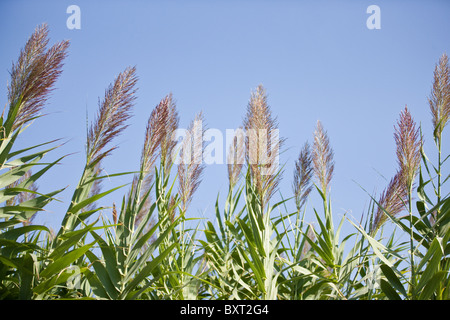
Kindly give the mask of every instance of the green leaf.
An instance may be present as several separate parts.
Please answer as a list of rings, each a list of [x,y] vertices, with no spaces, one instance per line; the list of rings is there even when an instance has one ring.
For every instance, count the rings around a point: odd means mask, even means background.
[[[13,218],[2,222],[0,222],[0,230],[2,229],[6,229],[18,224],[20,224],[24,221]]]
[[[419,265],[417,271],[421,270],[425,263],[428,263],[420,278],[419,282],[416,289],[416,292],[420,292],[431,280],[439,270],[439,266],[443,253],[441,246],[439,242],[438,238],[435,238],[431,244],[430,248],[422,259]]]
[[[36,207],[24,206],[18,205],[16,206],[8,206],[0,207],[0,218],[5,218],[7,219],[16,216],[16,215],[28,213],[31,216],[38,211],[43,211],[43,209]]]
[[[348,220],[349,222],[353,224],[355,228],[359,230],[360,232],[368,241],[377,257],[390,267],[393,267],[393,264],[383,255],[382,251],[388,253],[392,254],[400,258],[398,254],[397,253],[387,249],[381,242],[379,242],[372,237],[368,235],[365,231],[350,220]]]
[[[62,270],[67,267],[76,260],[83,256],[96,242],[96,241],[73,250],[49,264],[39,275],[43,278],[49,278]]]
[[[101,299],[113,299],[108,294],[103,286],[103,285],[95,274],[89,270],[86,270],[85,273],[84,273],[88,281],[95,296]],[[89,253],[89,252],[90,251],[86,252]]]
[[[137,250],[131,252],[133,253],[126,257],[125,261],[120,263],[129,266],[129,270],[128,274],[124,278],[123,282],[128,282],[133,274],[134,274],[147,263],[148,260],[151,256],[154,251],[169,235],[177,225],[182,216],[179,216],[175,221],[170,224],[164,232],[159,235],[157,239],[148,246],[148,247],[142,254],[137,261],[135,260],[136,254],[139,249],[135,249]],[[178,245],[178,242],[175,242],[174,245]],[[152,233],[152,230],[148,231]]]
[[[407,297],[407,293],[401,282],[391,267],[387,266],[386,264],[382,264],[380,267],[384,275],[385,275],[389,282],[391,286],[401,293],[404,297]]]
[[[15,141],[20,133],[18,129],[17,131],[13,133],[13,136],[9,135],[6,137],[4,136],[5,132],[2,132],[1,138],[2,137],[0,145],[0,165],[3,166],[7,159],[13,146]],[[4,129],[3,126],[2,129]]]
[[[22,259],[22,264],[19,269],[20,279],[20,283],[19,300],[26,300],[31,299],[32,295],[32,285],[34,277],[34,270],[35,260],[31,254],[26,254]]]
[[[118,267],[116,257],[115,247],[109,245],[98,235],[95,232],[91,231],[91,233],[98,242],[103,255],[105,261],[105,265],[108,276],[115,288],[118,288],[121,280],[121,278]],[[112,290],[108,289],[108,293]]]
[[[44,211],[43,207],[53,200],[53,196],[64,190],[62,189],[46,194],[47,195],[37,197],[21,203],[20,205],[12,206],[8,206],[0,207],[0,218],[10,218],[12,217],[17,218],[20,220],[26,220],[32,217],[36,212],[40,211]]]
[[[121,185],[123,186],[116,187],[107,191],[97,194],[84,200],[80,202],[75,205],[69,210],[70,214],[75,214],[83,208],[90,204],[115,191],[123,187],[125,185]]]
[[[434,274],[429,280],[428,280],[419,297],[419,300],[425,300],[429,299],[432,295],[439,287],[442,283],[443,278],[446,276],[447,272],[445,271],[440,271],[435,273]]]
[[[17,155],[33,149],[46,145],[47,145],[58,141],[62,139],[57,139],[50,141],[29,147],[16,151],[9,153],[8,156],[9,159],[14,157]],[[37,154],[44,152],[42,153],[47,153],[56,148],[50,148],[50,149],[43,151],[42,151]]]
[[[151,261],[148,261],[145,266],[134,278],[132,281],[127,284],[125,290],[122,292],[121,297],[126,297],[128,293],[136,289],[136,288],[153,270],[154,269],[165,259],[165,257],[169,255],[175,247],[176,247],[177,243],[173,243],[172,245],[168,247],[165,251],[161,253],[155,258]],[[132,297],[135,298],[139,298],[137,297]]]
[[[103,298],[113,299],[113,300],[117,299],[119,292],[111,279],[110,274],[105,266],[97,256],[93,253],[87,250],[86,255],[91,262],[95,272],[95,274],[90,272],[88,280],[90,284],[98,290]]]
[[[60,258],[68,249],[77,244],[80,239],[84,237],[92,228],[96,222],[93,223],[84,228],[79,230],[68,232],[64,234],[60,235],[53,241],[52,246],[54,247],[52,252],[49,257],[51,259],[56,260]]]
[[[9,249],[14,250],[14,252],[28,251],[42,251],[42,248],[35,244],[27,242],[21,243],[23,242],[18,242],[14,240],[12,240],[0,239],[0,247],[3,246]],[[1,253],[5,255],[6,256],[5,252]]]
[[[47,227],[39,225],[28,225],[30,226],[26,226],[12,229],[0,234],[0,238],[9,240],[13,240],[15,241],[22,235],[26,233],[39,230],[40,231],[45,231],[50,232],[50,231]]]
[[[391,285],[386,281],[383,279],[381,279],[380,282],[380,286],[382,290],[388,298],[388,299],[393,300],[401,300],[401,298]]]
[[[16,262],[11,259],[4,256],[0,255],[0,262],[7,266],[17,269],[21,268],[20,267]]]

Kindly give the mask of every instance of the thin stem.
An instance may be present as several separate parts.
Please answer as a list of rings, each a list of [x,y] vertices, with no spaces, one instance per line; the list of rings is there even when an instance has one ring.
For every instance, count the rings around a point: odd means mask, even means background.
[[[410,220],[410,253],[411,275],[411,287],[412,299],[415,300],[416,276],[415,267],[415,261],[414,257],[415,251],[413,240],[413,224],[412,203],[412,184],[411,184],[408,189],[408,208]]]
[[[441,200],[441,164],[442,166],[441,159],[441,149],[442,145],[441,136],[439,136],[438,139],[438,168],[437,177],[438,181],[437,186],[437,203],[439,204]],[[436,218],[436,220],[440,213],[440,207],[438,207],[438,210]]]
[[[438,181],[437,186],[437,203],[439,204],[441,200],[441,170],[442,164],[441,160],[442,140],[442,134],[440,134],[437,139],[438,143],[438,166],[437,177]],[[438,287],[437,294],[437,298],[438,300],[442,300],[442,282]],[[436,215],[435,219],[436,221],[439,219],[441,210],[440,206],[438,206]],[[441,271],[441,263],[439,263],[438,266],[438,272]]]

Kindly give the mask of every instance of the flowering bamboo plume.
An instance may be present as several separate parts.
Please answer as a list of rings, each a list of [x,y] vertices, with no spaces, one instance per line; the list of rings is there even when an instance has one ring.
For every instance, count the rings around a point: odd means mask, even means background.
[[[160,146],[161,152],[161,161],[166,172],[170,169],[173,163],[174,155],[173,153],[177,143],[174,135],[179,125],[179,117],[175,101],[174,101],[171,93],[163,99],[162,103],[164,107],[167,111],[167,117],[164,118],[162,122],[163,128],[163,134],[161,140]]]
[[[378,202],[378,208],[371,224],[371,233],[375,232],[384,224],[387,219],[386,211],[390,216],[394,217],[407,208],[411,191],[420,163],[422,142],[419,136],[419,131],[416,127],[415,123],[406,105],[405,109],[400,113],[400,117],[394,129],[394,136],[396,147],[397,162],[399,167],[396,175],[392,178],[387,187],[382,193]]]
[[[111,153],[117,147],[111,147],[105,151],[104,148],[118,135],[128,126],[124,123],[131,117],[131,110],[134,104],[137,80],[135,67],[130,67],[118,75],[113,84],[106,90],[104,100],[100,103],[98,113],[93,123],[89,129],[87,139],[87,162],[89,165],[98,163],[105,157]]]
[[[428,99],[432,116],[432,121],[434,129],[434,135],[437,140],[440,140],[441,135],[444,128],[448,123],[450,116],[450,69],[447,55],[443,54],[439,60],[439,63],[435,66],[433,86],[430,97]]]
[[[396,174],[390,181],[388,185],[381,195],[378,201],[378,207],[374,216],[370,228],[370,233],[373,234],[385,223],[388,217],[387,212],[390,216],[395,217],[402,212],[406,208],[405,206],[408,201],[408,192],[406,187],[404,171],[400,170]]]
[[[146,174],[153,173],[153,168],[158,157],[161,156],[161,161],[166,172],[170,168],[172,159],[172,154],[177,142],[173,139],[173,135],[178,127],[179,119],[175,104],[172,99],[172,94],[169,94],[154,108],[148,120],[146,130],[144,145],[141,156],[141,168]]]
[[[413,253],[410,255],[411,277],[410,281],[414,284],[416,283],[416,273],[414,252],[415,250],[413,231],[412,195],[413,184],[419,167],[421,158],[422,140],[419,134],[419,129],[416,129],[414,120],[406,106],[405,109],[401,112],[399,120],[395,129],[394,135],[397,148],[397,156],[400,169],[405,175],[405,185],[407,189],[407,207],[409,215],[410,229],[410,246],[409,250]]]
[[[314,173],[318,181],[320,186],[323,193],[326,194],[333,175],[334,169],[334,162],[333,158],[334,154],[332,149],[330,145],[329,138],[320,121],[318,121],[314,134],[314,140],[312,156]]]
[[[279,167],[279,153],[285,139],[279,137],[278,123],[276,117],[273,117],[271,110],[267,102],[267,98],[266,91],[262,85],[259,85],[254,92],[251,93],[251,97],[247,107],[247,112],[243,125],[246,131],[246,159],[250,172],[250,176],[256,188],[263,209],[276,191],[281,178]]]
[[[92,192],[95,192],[96,183],[95,182],[101,169],[101,161],[118,147],[110,147],[105,150],[112,140],[124,130],[127,126],[125,122],[131,117],[131,110],[134,103],[135,97],[137,79],[135,73],[137,69],[129,67],[117,76],[114,82],[106,89],[104,100],[99,103],[99,108],[98,113],[93,122],[88,129],[86,147],[86,162],[83,174],[75,190],[66,215],[64,217],[59,234],[72,231],[82,222],[82,219],[86,219],[95,212],[91,211],[88,214],[84,213],[81,220],[79,211],[83,209],[79,204],[88,199],[92,199]]]
[[[144,144],[141,154],[141,166],[142,174],[145,175],[150,174],[150,171],[152,171],[157,159],[159,155],[158,149],[160,146],[161,140],[164,133],[163,122],[166,117],[167,119],[167,109],[163,107],[161,102],[151,113],[146,126]]]
[[[396,144],[396,148],[397,160],[399,165],[400,171],[404,172],[406,185],[409,191],[412,186],[420,163],[422,142],[419,134],[419,130],[416,125],[406,105],[405,109],[401,112],[399,120],[395,129],[394,136]]]
[[[150,189],[154,179],[154,168],[159,155],[165,172],[169,171],[172,164],[172,155],[176,142],[173,135],[178,127],[179,119],[175,104],[172,98],[172,94],[169,94],[161,100],[159,104],[153,109],[147,123],[145,134],[144,144],[141,155],[141,173],[143,176],[143,186],[141,191],[141,195],[145,195]],[[139,223],[143,216],[148,213],[151,205],[151,198],[149,194],[136,218],[136,223]],[[134,185],[137,185],[137,179],[135,179]]]
[[[294,177],[293,188],[297,209],[299,212],[304,205],[312,189],[311,181],[313,174],[312,161],[312,157],[309,144],[305,143],[299,155],[299,159],[295,162]]]
[[[445,160],[442,161],[442,133],[450,118],[450,69],[447,55],[443,54],[435,68],[432,91],[429,100],[430,109],[432,114],[432,121],[434,129],[433,134],[438,151],[437,178],[437,186],[436,190],[437,202],[440,203],[442,190],[442,167]],[[437,218],[441,211],[441,208],[438,208],[433,218]]]
[[[45,24],[36,28],[34,32],[20,53],[17,63],[13,63],[11,72],[11,82],[8,86],[8,100],[9,104],[8,119],[4,127],[13,131],[30,121],[36,118],[48,99],[49,93],[53,90],[53,86],[62,71],[63,61],[67,55],[67,50],[69,46],[69,41],[63,41],[56,44],[47,50],[46,48],[49,41],[48,36],[48,26]]]
[[[204,147],[203,136],[205,131],[203,114],[199,113],[191,123],[187,131],[187,135],[184,139],[180,153],[180,161],[178,169],[179,193],[183,212],[186,211],[192,199],[195,192],[198,188],[201,182],[203,172],[205,168],[203,161],[203,155]]]

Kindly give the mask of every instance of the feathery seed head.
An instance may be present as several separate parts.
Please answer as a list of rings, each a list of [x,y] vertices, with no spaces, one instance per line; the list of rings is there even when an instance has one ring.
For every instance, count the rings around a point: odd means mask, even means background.
[[[148,121],[146,131],[144,146],[142,153],[141,162],[142,167],[145,172],[152,171],[154,165],[158,156],[160,155],[165,171],[169,170],[171,165],[173,148],[176,146],[176,142],[172,137],[175,131],[178,127],[179,119],[175,104],[172,99],[172,93],[163,98],[161,101],[153,110]],[[159,147],[159,153],[157,151]]]
[[[194,194],[200,185],[203,172],[205,168],[203,161],[203,153],[205,145],[203,138],[204,133],[206,129],[204,123],[203,114],[200,112],[191,123],[187,131],[187,136],[184,138],[180,153],[180,161],[178,169],[179,193],[183,211],[187,211],[186,210],[192,200]]]
[[[163,98],[157,106],[152,111],[147,123],[143,150],[141,156],[141,171],[144,177],[141,193],[141,197],[146,196],[145,201],[141,209],[136,218],[137,225],[149,211],[151,206],[152,200],[151,196],[149,192],[153,183],[154,177],[154,166],[159,155],[165,172],[169,172],[172,162],[172,153],[176,143],[172,137],[178,126],[179,119],[175,104],[172,99],[172,93]]]
[[[440,58],[438,63],[435,67],[432,91],[431,90],[431,95],[428,99],[432,116],[432,121],[434,128],[434,134],[436,139],[440,139],[443,130],[450,118],[450,69],[447,55],[443,54]]]
[[[246,131],[246,159],[250,172],[250,176],[255,186],[259,196],[263,208],[276,191],[281,178],[279,170],[279,156],[280,150],[286,139],[279,137],[279,131],[276,117],[273,117],[271,110],[267,102],[267,97],[265,88],[261,84],[251,94],[250,100],[247,107],[247,111],[243,126]]]
[[[167,171],[171,167],[173,158],[173,152],[176,145],[176,141],[174,138],[175,131],[178,129],[179,123],[179,116],[177,111],[175,102],[173,101],[172,94],[169,94],[162,102],[166,110],[167,108],[167,117],[163,119],[163,130],[164,134],[162,135],[161,144],[161,160],[164,165],[164,169]]]
[[[387,187],[383,192],[380,197],[378,201],[378,207],[372,221],[371,228],[370,232],[373,234],[377,230],[384,224],[388,217],[386,213],[387,212],[394,217],[396,216],[405,209],[405,205],[407,202],[408,193],[407,186],[405,180],[406,180],[405,171],[399,170],[389,183]]]
[[[123,72],[118,75],[113,84],[109,86],[105,93],[104,100],[99,103],[99,109],[96,118],[88,131],[87,144],[87,156],[89,164],[95,164],[111,153],[117,147],[113,147],[105,151],[104,148],[118,135],[128,126],[124,123],[131,117],[131,110],[134,104],[136,90],[135,86],[137,82],[136,71],[136,67],[128,67]]]
[[[419,165],[420,165],[421,155],[420,151],[422,146],[422,142],[419,133],[419,128],[416,129],[416,125],[406,105],[405,109],[401,112],[400,117],[395,128],[394,136],[397,148],[397,159],[400,167],[400,171],[404,172],[405,178],[405,182],[408,188],[412,187],[412,184],[415,178]]]
[[[412,187],[419,165],[420,165],[422,141],[419,135],[419,129],[416,129],[416,125],[406,105],[404,109],[400,114],[400,117],[394,129],[394,137],[396,145],[396,152],[399,168],[395,176],[392,178],[387,187],[382,193],[378,202],[378,207],[373,219],[371,226],[371,233],[375,232],[384,224],[387,219],[386,212],[393,216],[398,215],[405,207],[405,205],[408,201],[408,195],[409,191]]]
[[[11,82],[8,86],[8,99],[10,107],[8,113],[8,117],[12,123],[12,130],[14,130],[35,118],[42,109],[49,97],[49,93],[53,90],[53,86],[62,71],[63,61],[67,55],[67,50],[69,46],[69,41],[63,41],[56,44],[46,51],[46,48],[49,41],[48,36],[48,26],[45,24],[36,28],[35,30],[20,53],[17,63],[13,63],[11,73]]]
[[[312,157],[309,143],[305,143],[299,155],[298,159],[295,163],[294,176],[293,189],[297,208],[298,212],[302,208],[306,201],[308,196],[312,189],[311,181],[313,174],[312,161]]]
[[[334,154],[330,144],[329,138],[320,121],[318,121],[314,134],[314,140],[312,156],[313,164],[313,168],[316,178],[317,178],[323,192],[326,193],[332,178],[334,170],[334,159],[333,161]]]

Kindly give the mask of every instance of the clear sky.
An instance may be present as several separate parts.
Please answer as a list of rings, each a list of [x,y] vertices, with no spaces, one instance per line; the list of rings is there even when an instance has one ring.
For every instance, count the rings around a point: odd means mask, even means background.
[[[292,170],[301,147],[305,141],[312,141],[312,134],[317,120],[321,120],[330,138],[335,154],[335,172],[331,193],[334,211],[337,216],[347,212],[359,220],[370,198],[359,185],[371,192],[382,190],[397,168],[392,128],[406,104],[417,122],[422,123],[429,150],[433,152],[430,128],[431,120],[427,100],[431,88],[434,66],[444,52],[450,53],[450,1],[384,1],[380,0],[326,1],[263,1],[251,0],[229,1],[79,1],[45,1],[1,0],[0,8],[0,104],[5,105],[11,64],[37,25],[45,22],[49,24],[51,43],[69,38],[71,44],[63,73],[45,110],[49,115],[37,121],[24,135],[21,144],[30,145],[56,138],[63,138],[67,143],[49,156],[48,160],[56,159],[58,155],[73,153],[38,184],[42,193],[68,186],[60,199],[68,201],[82,172],[86,129],[86,114],[92,119],[106,88],[116,75],[128,66],[136,66],[139,79],[138,97],[129,129],[115,141],[120,146],[103,165],[108,173],[137,170],[146,122],[151,111],[166,94],[173,92],[181,118],[181,127],[186,127],[198,111],[202,110],[209,128],[223,130],[236,128],[241,125],[251,91],[261,84],[266,88],[270,105],[279,122],[281,136],[287,138],[286,151],[280,156],[285,169],[280,189],[285,198],[291,196]],[[190,208],[190,216],[212,218],[216,195],[227,191],[226,165],[207,165],[203,181]],[[62,206],[54,205],[51,212],[40,214],[36,221],[54,226],[60,223],[67,202]],[[66,8],[74,3],[81,9],[81,29],[68,29]],[[381,11],[381,29],[369,29],[365,22],[371,15],[365,11],[371,5],[378,5]],[[104,183],[104,189],[129,182],[131,178],[122,177]],[[445,139],[444,151],[450,151],[449,139]],[[122,198],[120,192],[115,194],[117,203]]]

